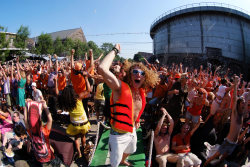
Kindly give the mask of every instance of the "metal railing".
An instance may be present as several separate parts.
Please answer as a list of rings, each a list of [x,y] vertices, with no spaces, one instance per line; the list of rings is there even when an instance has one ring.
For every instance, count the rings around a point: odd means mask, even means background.
[[[198,3],[194,3],[185,5],[178,7],[177,7],[166,12],[156,18],[151,25],[150,30],[154,25],[155,23],[160,21],[164,17],[172,13],[186,9],[196,7],[222,7],[231,9],[239,11],[248,15],[250,15],[250,12],[246,10],[236,6],[228,4],[215,2],[202,2]]]

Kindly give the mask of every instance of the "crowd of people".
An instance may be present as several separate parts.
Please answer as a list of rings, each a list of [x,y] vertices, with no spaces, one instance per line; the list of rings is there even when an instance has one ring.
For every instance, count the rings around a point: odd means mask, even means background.
[[[230,69],[222,76],[220,72],[220,67],[216,67],[214,71],[209,67],[204,69],[202,65],[196,68],[185,67],[181,64],[161,65],[158,60],[150,64],[145,58],[143,62],[112,62],[121,49],[117,43],[114,48],[106,56],[100,55],[95,61],[92,50],[85,54],[84,60],[75,60],[74,56],[75,50],[71,49],[71,56],[69,61],[65,60],[58,62],[57,56],[53,55],[55,60],[53,63],[49,54],[49,61],[37,61],[27,60],[20,62],[18,57],[7,63],[0,65],[1,107],[0,112],[1,123],[0,128],[2,145],[1,149],[8,158],[9,162],[13,164],[15,160],[12,155],[17,151],[24,150],[35,156],[36,163],[41,166],[65,166],[64,162],[59,158],[50,143],[49,137],[53,123],[57,122],[61,114],[68,113],[69,121],[67,125],[66,133],[74,139],[77,154],[76,158],[80,158],[84,155],[82,149],[86,144],[86,135],[91,127],[89,120],[92,113],[88,106],[89,101],[94,101],[94,111],[96,115],[96,121],[110,127],[109,146],[111,167],[116,167],[120,164],[132,166],[131,162],[127,161],[128,156],[136,151],[137,138],[136,131],[139,127],[148,127],[154,130],[154,152],[152,166],[157,165],[163,167],[170,163],[179,167],[190,166],[214,166],[221,164],[240,166],[249,163],[249,135],[250,83],[245,82],[242,75],[228,76]]]

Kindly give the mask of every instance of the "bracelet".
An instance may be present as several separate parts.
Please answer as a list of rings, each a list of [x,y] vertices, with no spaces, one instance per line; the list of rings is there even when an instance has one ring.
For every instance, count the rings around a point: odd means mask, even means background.
[[[114,53],[117,54],[119,53],[119,50],[115,47],[113,47],[112,50],[116,52]]]

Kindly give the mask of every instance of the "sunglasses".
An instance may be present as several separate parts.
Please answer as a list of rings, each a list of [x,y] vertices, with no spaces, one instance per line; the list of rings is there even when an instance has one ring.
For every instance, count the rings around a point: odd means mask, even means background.
[[[135,69],[131,72],[135,75],[138,75],[136,74],[140,73],[140,75],[145,76],[145,72],[140,70]]]
[[[198,92],[198,94],[202,95],[203,93],[202,92]]]

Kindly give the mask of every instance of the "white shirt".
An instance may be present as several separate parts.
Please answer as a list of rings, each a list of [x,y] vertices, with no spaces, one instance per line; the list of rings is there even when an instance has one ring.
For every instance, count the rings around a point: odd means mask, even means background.
[[[42,92],[38,89],[36,89],[36,92],[32,91],[32,96],[34,101],[40,102],[42,100],[41,96],[42,98]]]
[[[219,96],[222,98],[224,97],[226,90],[227,87],[223,85],[219,86],[219,88],[217,94]],[[219,102],[223,101],[218,99],[217,98],[218,102]]]

